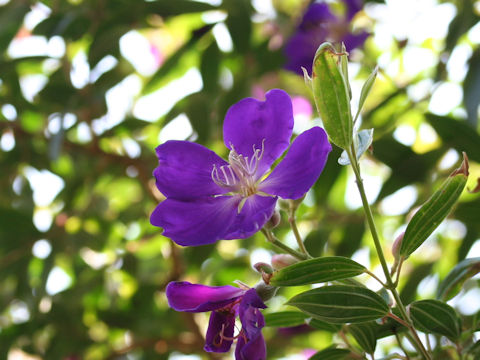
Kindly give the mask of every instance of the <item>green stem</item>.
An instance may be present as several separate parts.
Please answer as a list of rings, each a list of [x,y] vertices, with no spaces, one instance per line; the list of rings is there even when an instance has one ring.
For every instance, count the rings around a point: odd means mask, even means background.
[[[293,211],[289,214],[289,218],[288,220],[293,232],[296,239],[298,245],[303,254],[305,254],[308,258],[312,258],[312,257],[308,252],[305,246],[302,238],[299,232],[297,225],[294,211]]]
[[[276,238],[269,230],[263,229],[261,230],[269,242],[286,252],[298,259],[300,260],[304,260],[308,259],[307,255],[306,255],[295,250],[286,245]]]
[[[372,211],[367,198],[360,172],[360,168],[356,157],[354,145],[352,144],[351,148],[346,150],[355,175],[357,185],[361,198],[368,224],[381,265],[386,279],[386,288],[390,290],[396,302],[402,318],[410,326],[408,326],[422,354],[426,359],[431,360],[430,354],[428,353],[415,330],[397,291],[389,271],[388,267],[382,248]]]
[[[382,286],[383,287],[387,288],[387,285],[382,281],[373,273],[367,269],[366,268],[365,273],[366,273],[379,282]]]
[[[407,351],[406,350],[403,345],[402,340],[397,332],[394,332],[395,337],[397,341],[398,345],[402,351],[403,351],[405,355],[405,359],[408,360],[409,360],[409,356]]]

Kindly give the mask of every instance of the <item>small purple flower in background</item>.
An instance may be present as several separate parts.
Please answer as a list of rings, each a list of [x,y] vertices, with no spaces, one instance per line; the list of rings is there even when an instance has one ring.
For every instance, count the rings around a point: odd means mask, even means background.
[[[248,97],[233,105],[226,114],[223,130],[225,144],[230,151],[227,162],[210,150],[198,144],[186,141],[168,141],[156,148],[159,164],[154,172],[157,188],[168,198],[157,206],[151,215],[151,224],[164,228],[164,235],[183,246],[194,246],[212,243],[221,239],[246,238],[259,231],[272,216],[278,196],[287,199],[297,199],[303,196],[315,182],[322,171],[331,148],[324,130],[319,127],[312,128],[299,135],[293,142],[283,160],[268,174],[272,165],[289,146],[294,122],[290,97],[282,90],[275,89],[267,92],[265,102]]]
[[[321,2],[316,2],[310,5],[304,15],[301,22],[293,35],[288,41],[285,47],[285,53],[287,60],[286,69],[294,72],[303,75],[301,67],[304,67],[310,75],[312,72],[312,64],[316,50],[320,44],[326,41],[337,42],[343,42],[348,52],[358,47],[362,46],[369,34],[364,31],[354,34],[350,32],[350,23],[356,13],[360,11],[362,7],[362,0],[343,0],[346,7],[346,12],[344,18],[340,18],[332,13],[327,3]]]
[[[228,352],[233,342],[237,338],[237,345],[235,351],[235,360],[266,360],[266,346],[261,330],[265,326],[264,318],[259,309],[267,308],[254,288],[244,289],[231,286],[225,286],[213,287],[185,282],[172,282],[167,285],[166,294],[170,307],[177,311],[194,312],[211,312],[206,338],[205,351],[212,352]],[[242,327],[237,336],[234,337],[235,321],[239,316]]]

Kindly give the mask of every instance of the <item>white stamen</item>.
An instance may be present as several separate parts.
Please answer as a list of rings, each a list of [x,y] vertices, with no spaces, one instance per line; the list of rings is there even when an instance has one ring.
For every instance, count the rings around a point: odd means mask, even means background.
[[[259,163],[263,156],[264,152],[264,145],[265,139],[263,139],[261,149],[256,149],[254,144],[253,147],[253,153],[251,157],[245,157],[237,152],[232,144],[230,144],[231,150],[228,157],[229,165],[224,165],[220,167],[223,178],[221,176],[215,163],[211,173],[212,180],[218,185],[222,187],[234,187],[232,190],[240,193],[243,197],[247,197],[257,192],[255,175],[258,169]]]

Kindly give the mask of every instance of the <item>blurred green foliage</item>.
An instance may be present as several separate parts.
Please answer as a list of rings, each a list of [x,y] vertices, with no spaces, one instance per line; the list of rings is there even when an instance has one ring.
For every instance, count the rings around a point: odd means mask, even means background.
[[[216,245],[180,249],[148,222],[150,213],[163,196],[156,190],[152,172],[156,165],[155,149],[169,124],[178,129],[178,115],[185,114],[194,131],[187,138],[226,153],[221,144],[222,120],[229,106],[247,96],[261,97],[266,90],[277,87],[313,102],[303,79],[282,69],[284,62],[282,46],[292,33],[308,0],[271,1],[275,12],[268,16],[259,9],[259,1],[235,0],[200,2],[189,0],[40,0],[0,0],[0,358],[7,359],[21,352],[39,359],[169,359],[174,354],[198,354],[201,358],[218,359],[222,357],[202,352],[206,316],[177,313],[169,309],[163,292],[167,283],[175,279],[217,285],[231,284],[236,278],[252,286],[260,278],[251,267],[250,250],[261,248],[275,251],[259,234],[247,240],[223,241]],[[373,178],[381,179],[376,200],[373,192],[370,197],[379,210],[376,214],[387,254],[399,228],[405,223],[409,213],[429,197],[455,165],[449,160],[465,150],[471,159],[471,180],[466,187],[473,188],[480,173],[480,142],[478,112],[480,97],[480,46],[467,35],[475,25],[478,34],[479,1],[444,0],[440,6],[449,5],[454,14],[445,39],[428,39],[420,44],[410,44],[407,38],[392,38],[387,53],[371,35],[363,49],[352,55],[354,81],[365,80],[381,57],[379,77],[365,106],[362,126],[375,129],[372,151],[365,159],[367,182]],[[352,173],[337,164],[340,149],[334,149],[322,175],[298,212],[301,231],[312,254],[351,256],[373,248],[359,207],[353,204],[349,191]],[[460,261],[464,259],[480,235],[480,201],[477,195],[464,194],[453,216],[459,221],[448,221],[405,266],[400,294],[407,304],[417,298],[418,285],[426,278],[438,283]],[[324,349],[331,345],[333,334],[321,329],[297,336],[277,335],[275,328],[264,329],[270,359],[303,352],[305,348]],[[201,77],[200,89],[183,85],[180,98],[156,97],[150,108],[155,118],[142,118],[135,109],[139,103],[187,74],[193,67]],[[457,81],[463,90],[463,103],[444,114],[431,114],[431,96],[440,85]],[[146,71],[131,59],[121,40],[130,34],[139,35],[148,44],[152,64]],[[402,67],[405,54],[412,48],[426,50],[436,61],[411,77]],[[414,189],[416,196],[398,212],[391,214],[384,199],[407,186]],[[465,77],[453,81],[448,64],[456,50],[469,48]],[[299,289],[282,289],[281,295],[269,304],[270,312],[289,309],[283,303]],[[365,10],[354,20],[374,34],[377,19]],[[399,140],[396,129],[414,129],[414,139],[408,144]],[[280,239],[293,239],[285,220],[276,231]],[[413,95],[420,84],[427,84],[427,89],[421,97]],[[367,9],[383,5],[381,0],[366,3]],[[399,65],[393,73],[388,69],[389,63]],[[371,268],[379,266],[370,255]],[[478,279],[468,286],[478,288]]]

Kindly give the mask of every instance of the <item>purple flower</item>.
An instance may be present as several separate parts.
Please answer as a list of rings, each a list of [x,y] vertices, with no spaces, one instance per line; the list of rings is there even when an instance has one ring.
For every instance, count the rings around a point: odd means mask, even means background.
[[[346,12],[344,18],[340,18],[333,14],[327,4],[322,2],[316,2],[310,5],[305,13],[301,22],[294,33],[285,46],[285,53],[287,60],[286,69],[297,73],[303,75],[301,67],[307,69],[308,73],[312,74],[312,64],[316,50],[320,44],[326,41],[345,43],[348,52],[362,45],[368,36],[368,33],[364,31],[354,34],[349,31],[351,21],[356,13],[362,9],[362,0],[343,0],[346,7]]]
[[[236,360],[266,360],[266,346],[261,330],[265,326],[264,318],[259,309],[267,308],[254,288],[248,290],[229,286],[212,287],[198,284],[192,284],[188,282],[172,282],[167,285],[166,294],[170,306],[177,311],[196,312],[202,312],[211,311],[204,350],[210,352],[228,352],[235,338],[237,341],[235,353]],[[235,319],[239,316],[242,327],[238,335],[234,337]]]
[[[183,246],[194,246],[212,243],[221,239],[233,239],[249,237],[262,228],[272,215],[278,196],[287,199],[297,199],[303,196],[315,182],[323,169],[331,148],[323,129],[316,127],[304,132],[295,139],[283,160],[269,173],[271,166],[289,146],[293,125],[292,105],[290,97],[284,91],[276,89],[267,92],[265,102],[248,97],[233,105],[226,114],[223,130],[225,144],[230,151],[227,162],[210,150],[198,144],[185,141],[168,141],[156,148],[159,164],[154,172],[157,188],[168,198],[157,206],[151,215],[151,224],[164,228],[164,235]]]

